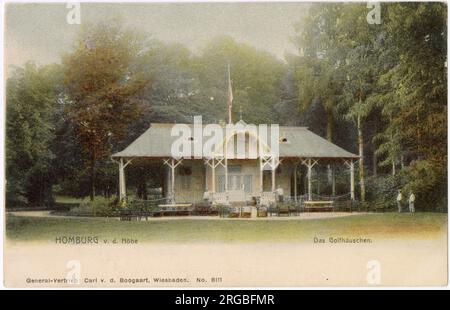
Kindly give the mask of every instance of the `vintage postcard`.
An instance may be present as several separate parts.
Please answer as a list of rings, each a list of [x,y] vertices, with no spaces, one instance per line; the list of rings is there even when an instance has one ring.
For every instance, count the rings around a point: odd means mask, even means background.
[[[111,2],[105,3],[74,2],[32,3],[11,1],[4,5],[4,94],[3,219],[3,258],[4,286],[9,288],[180,287],[339,287],[446,286],[448,273],[447,140],[447,4],[443,2],[159,2]]]

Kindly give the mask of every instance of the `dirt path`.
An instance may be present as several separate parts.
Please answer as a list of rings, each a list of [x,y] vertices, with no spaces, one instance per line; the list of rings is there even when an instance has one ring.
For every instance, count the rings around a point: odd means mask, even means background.
[[[7,212],[7,214],[10,214],[15,216],[30,217],[50,218],[81,218],[85,219],[87,218],[91,218],[93,217],[89,217],[69,216],[65,216],[55,215],[51,214],[51,211],[15,211],[11,212]]]
[[[369,213],[365,213],[333,212],[304,212],[297,216],[276,216],[256,218],[221,218],[218,216],[174,216],[154,217],[148,218],[148,221],[175,220],[185,219],[194,220],[238,220],[242,221],[251,220],[251,221],[258,220],[304,220],[321,219],[342,217],[366,214]],[[93,219],[93,217],[67,216],[50,214],[50,211],[16,211],[7,213],[16,216],[32,217],[53,218],[78,218],[89,219]],[[114,219],[118,220],[118,218],[109,218]]]

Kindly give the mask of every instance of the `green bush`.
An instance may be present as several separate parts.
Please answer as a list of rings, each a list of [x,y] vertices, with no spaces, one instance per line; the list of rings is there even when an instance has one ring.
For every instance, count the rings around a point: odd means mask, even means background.
[[[446,166],[442,166],[432,161],[418,160],[413,162],[401,172],[408,181],[403,185],[403,193],[408,194],[410,190],[416,195],[416,210],[437,211],[447,211],[447,170]]]
[[[395,176],[389,175],[384,175],[367,178],[366,187],[366,199],[370,208],[376,209],[393,210],[397,210],[397,205],[396,198],[399,190],[402,190],[404,207],[406,208],[410,191],[413,192],[416,198],[415,207],[417,211],[438,211],[442,212],[447,210],[447,187],[446,170],[445,168],[426,161],[415,161],[399,171]]]
[[[142,211],[144,212],[151,211],[157,208],[157,203],[144,200],[135,199],[131,198],[126,199],[128,200],[123,200],[120,205],[121,205],[123,209],[133,211]]]
[[[228,214],[229,212],[229,207],[226,206],[221,204],[216,205],[212,206],[212,210],[215,211],[217,211],[220,216],[224,216]]]
[[[396,176],[388,175],[373,177],[368,177],[366,183],[366,199],[369,204],[370,208],[375,209],[394,210],[396,207],[396,198],[398,190],[402,188],[402,181],[400,177]],[[365,209],[363,205],[360,205],[361,209]]]
[[[107,217],[112,216],[116,216],[118,211],[121,209],[121,206],[118,199],[114,197],[113,198],[95,197],[93,201],[85,200],[80,203],[79,207],[73,208],[69,211],[69,215],[88,216],[102,216]]]
[[[119,204],[118,204],[116,199],[111,199],[105,198],[101,197],[103,198],[97,198],[92,201],[92,208],[93,216],[112,216],[116,215],[120,208]]]
[[[67,215],[82,216],[92,216],[92,205],[83,202],[77,207],[71,208],[70,211],[68,211]]]

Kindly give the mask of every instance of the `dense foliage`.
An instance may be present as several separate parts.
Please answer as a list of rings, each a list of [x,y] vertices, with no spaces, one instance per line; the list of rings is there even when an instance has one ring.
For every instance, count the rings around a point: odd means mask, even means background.
[[[56,66],[48,66],[40,68],[31,63],[27,63],[23,68],[17,69],[7,82],[6,154],[7,203],[40,205],[53,203],[51,193],[53,181],[53,173],[52,164],[55,159],[55,155],[52,151],[52,146],[57,139],[55,129],[57,121],[57,115],[60,108],[59,86],[60,72]]]
[[[364,4],[327,3],[310,5],[308,15],[295,28],[296,34],[293,38],[299,53],[285,56],[285,63],[268,53],[226,37],[214,38],[196,55],[180,44],[160,42],[126,29],[118,23],[102,23],[84,28],[79,34],[71,52],[63,56],[61,64],[38,66],[30,62],[14,71],[7,81],[7,116],[6,129],[7,199],[9,207],[24,204],[35,206],[52,204],[54,195],[59,194],[80,197],[100,195],[109,197],[117,193],[117,166],[109,158],[110,154],[123,148],[146,130],[150,122],[191,122],[194,115],[202,115],[204,122],[220,122],[226,118],[227,83],[227,63],[231,65],[234,99],[234,120],[242,118],[249,123],[278,123],[282,125],[303,125],[341,146],[363,157],[357,168],[359,199],[389,208],[398,189],[416,193],[417,203],[424,209],[446,208],[447,168],[447,7],[441,3],[385,3],[381,5],[381,24],[368,24],[366,17],[370,9]],[[127,186],[134,189],[141,198],[147,198],[147,187],[158,187],[163,171],[155,165],[142,163],[128,168]],[[317,171],[316,180],[331,173],[329,168]]]
[[[362,158],[359,162],[359,192],[362,202],[366,197],[366,179],[368,159],[372,157],[372,175],[377,177],[379,167],[393,176],[392,180],[384,177],[370,180],[371,199],[383,198],[394,202],[396,190],[401,189],[406,193],[414,192],[422,204],[431,208],[446,205],[447,169],[447,49],[446,6],[441,3],[381,4],[381,23],[368,23],[366,19],[368,11],[365,4],[324,4],[311,6],[309,15],[297,29],[297,40],[301,55],[294,60],[297,65],[296,78],[298,89],[298,100],[301,107],[307,107],[316,101],[324,107],[327,121],[327,138],[334,141],[334,122],[352,122],[354,129],[354,145]],[[379,182],[392,185],[388,192],[378,186]]]

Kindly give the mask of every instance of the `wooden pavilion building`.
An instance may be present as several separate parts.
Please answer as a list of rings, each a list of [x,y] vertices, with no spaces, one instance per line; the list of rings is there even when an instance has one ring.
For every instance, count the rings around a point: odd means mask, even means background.
[[[229,154],[196,158],[192,156],[180,157],[173,157],[171,148],[177,138],[171,134],[173,126],[181,124],[155,123],[138,138],[122,151],[112,155],[112,159],[119,163],[119,188],[120,198],[126,198],[126,179],[125,175],[126,167],[134,160],[138,159],[157,162],[166,167],[164,182],[164,195],[172,204],[181,203],[194,203],[207,200],[214,204],[248,203],[250,201],[257,201],[262,205],[274,202],[278,194],[292,197],[295,201],[299,195],[297,191],[297,183],[299,179],[298,166],[302,165],[306,166],[307,188],[307,200],[312,200],[312,173],[315,166],[319,163],[336,165],[337,164],[346,165],[350,171],[349,185],[350,199],[355,199],[354,164],[360,157],[351,153],[315,134],[305,127],[291,127],[279,126],[279,135],[278,156],[272,156],[269,144],[264,154],[257,152],[256,156],[248,156],[248,147],[252,139],[259,140],[259,137],[237,130],[230,136],[233,138],[240,134],[245,134],[246,154]],[[234,143],[235,139],[229,139],[225,144]],[[193,123],[182,125],[193,127]],[[263,144],[258,143],[258,148]]]

